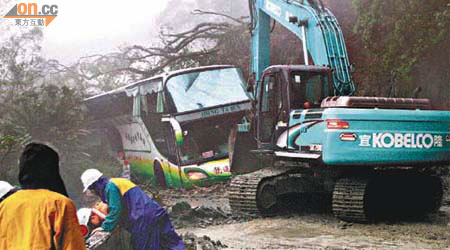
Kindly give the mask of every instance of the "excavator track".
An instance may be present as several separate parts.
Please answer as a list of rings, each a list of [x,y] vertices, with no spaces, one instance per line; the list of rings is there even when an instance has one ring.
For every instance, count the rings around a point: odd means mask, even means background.
[[[267,212],[261,211],[258,202],[259,193],[257,193],[262,191],[259,189],[262,182],[273,178],[288,172],[293,168],[285,167],[270,167],[268,168],[262,169],[254,172],[233,177],[228,192],[228,197],[230,206],[232,212],[252,214],[259,214]]]
[[[258,210],[256,198],[258,189],[258,185],[264,176],[249,174],[234,177],[230,185],[228,195],[230,205],[232,212],[239,212],[251,214],[258,214],[259,210]]]
[[[383,218],[396,218],[403,216],[419,216],[437,211],[441,204],[443,191],[441,179],[435,176],[418,175],[401,173],[393,174],[381,174],[370,178],[356,177],[343,178],[337,181],[334,187],[332,208],[335,216],[345,221],[362,223]],[[421,182],[421,186],[416,184]]]
[[[345,221],[358,222],[366,222],[369,220],[367,210],[366,193],[368,185],[368,179],[362,178],[343,178],[336,182],[333,194],[333,198],[332,207],[334,215],[340,219]]]

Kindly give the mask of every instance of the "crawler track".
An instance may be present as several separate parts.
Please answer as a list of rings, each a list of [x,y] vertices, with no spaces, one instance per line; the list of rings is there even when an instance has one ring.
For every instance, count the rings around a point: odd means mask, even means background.
[[[228,196],[231,209],[234,212],[239,212],[252,214],[256,214],[259,212],[256,199],[259,181],[260,182],[264,176],[249,174],[243,175],[234,177],[230,185]]]
[[[368,222],[373,220],[389,218],[414,217],[420,216],[437,211],[441,205],[442,195],[442,183],[440,177],[413,174],[409,175],[405,174],[386,174],[374,176],[372,178],[356,177],[343,178],[337,181],[334,187],[332,208],[335,216],[345,221],[356,222]]]
[[[336,182],[333,194],[333,200],[332,207],[334,215],[339,218],[345,221],[360,222],[367,222],[369,219],[366,204],[367,206],[366,197],[367,197],[366,193],[368,184],[368,180],[363,178],[359,179],[355,178],[343,178]]]
[[[292,170],[292,168],[286,167],[270,167],[268,168],[262,169],[254,172],[233,177],[229,188],[228,195],[231,211],[240,213],[255,214],[267,213],[267,211],[261,211],[258,202],[258,193],[260,190],[258,189],[262,181],[266,181],[270,178],[282,175]]]

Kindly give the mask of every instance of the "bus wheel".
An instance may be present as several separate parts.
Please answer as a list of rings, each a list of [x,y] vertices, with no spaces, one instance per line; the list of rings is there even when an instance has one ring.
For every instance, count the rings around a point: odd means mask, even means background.
[[[155,161],[154,166],[154,173],[156,181],[157,186],[159,186],[165,188],[167,187],[163,170],[159,162],[157,161]]]

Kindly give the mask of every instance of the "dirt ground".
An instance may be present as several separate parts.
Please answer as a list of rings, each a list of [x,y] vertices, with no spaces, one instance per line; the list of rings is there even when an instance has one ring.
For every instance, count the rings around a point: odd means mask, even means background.
[[[206,235],[215,240],[219,240],[231,249],[340,249],[403,249],[407,250],[414,249],[450,249],[450,228],[445,224],[421,221],[402,223],[398,222],[391,224],[383,223],[368,225],[353,224],[347,225],[335,219],[330,215],[323,215],[310,214],[301,216],[285,216],[273,218],[260,218],[247,222],[212,226],[205,228],[184,228],[178,231],[182,233],[191,232],[197,235]]]
[[[174,204],[184,201],[190,204],[193,210],[202,212],[202,208],[207,207],[218,208],[221,214],[217,219],[213,215],[205,215],[213,217],[195,221],[191,220],[197,213],[192,213],[186,216],[190,221],[180,224],[176,220],[174,224],[180,234],[192,233],[199,237],[206,235],[214,241],[218,240],[229,249],[334,249],[338,250],[351,249],[450,249],[450,204],[448,200],[438,213],[421,218],[409,219],[405,218],[394,221],[382,221],[370,224],[356,224],[342,222],[334,217],[329,206],[324,202],[317,203],[312,206],[305,206],[305,203],[310,203],[315,198],[303,199],[299,197],[291,197],[287,200],[285,209],[278,215],[274,217],[263,217],[249,218],[232,216],[226,197],[226,185],[209,189],[201,189],[189,191],[181,194],[179,192],[165,191],[160,194],[166,206],[170,207]]]

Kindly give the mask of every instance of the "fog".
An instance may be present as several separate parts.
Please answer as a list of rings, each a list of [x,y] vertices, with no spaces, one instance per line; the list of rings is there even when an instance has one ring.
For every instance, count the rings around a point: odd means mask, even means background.
[[[92,1],[82,0],[78,1],[58,1],[58,15],[48,27],[44,27],[44,40],[42,44],[42,51],[45,57],[55,59],[65,64],[74,63],[78,58],[95,54],[103,54],[115,51],[119,46],[134,45],[150,45],[158,42],[158,34],[161,28],[165,28],[177,31],[188,28],[196,23],[209,19],[217,19],[217,17],[209,16],[200,17],[191,15],[192,10],[197,9],[220,12],[236,17],[247,15],[247,2],[238,0],[221,0],[217,1],[207,0],[153,0],[149,1],[135,0],[127,1],[126,3],[103,0]],[[22,31],[30,27],[15,27],[14,20],[0,19],[0,30],[2,34]],[[0,0],[0,14],[7,13],[17,2],[9,0]]]
[[[75,60],[81,56],[86,56],[92,54],[98,54],[110,52],[121,45],[140,44],[151,42],[157,32],[157,25],[155,21],[156,16],[163,10],[166,5],[166,1],[162,0],[142,1],[137,0],[127,1],[127,3],[110,1],[105,0],[93,1],[81,0],[83,1],[66,1],[58,3],[59,11],[57,18],[47,27],[44,30],[44,36],[43,51],[48,57],[57,59],[62,62],[65,63]]]

